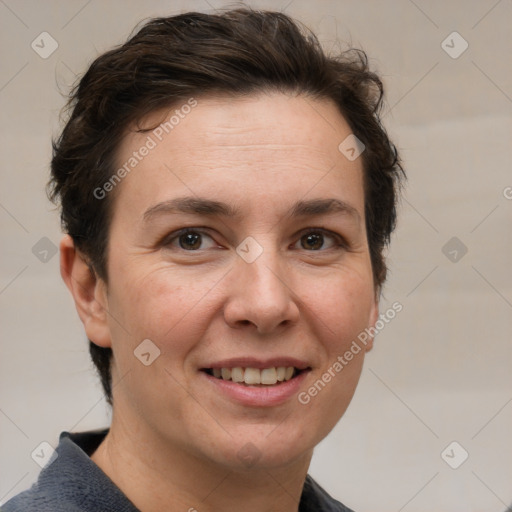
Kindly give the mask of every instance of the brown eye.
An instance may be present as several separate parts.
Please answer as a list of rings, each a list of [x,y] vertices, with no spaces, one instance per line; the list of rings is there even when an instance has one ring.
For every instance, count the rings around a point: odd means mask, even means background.
[[[211,236],[202,230],[196,229],[185,228],[173,233],[164,240],[163,244],[166,248],[174,250],[195,251],[212,249],[216,247],[217,245]]]
[[[316,232],[312,232],[301,237],[301,244],[302,248],[310,250],[317,250],[321,249],[324,243],[324,234]]]
[[[194,232],[189,232],[184,234],[180,235],[178,239],[180,248],[187,250],[196,250],[200,248],[202,241],[202,235],[198,233]]]
[[[310,251],[317,251],[322,252],[335,249],[347,249],[348,247],[342,236],[334,232],[318,228],[316,229],[309,229],[302,234],[295,244],[295,248]]]

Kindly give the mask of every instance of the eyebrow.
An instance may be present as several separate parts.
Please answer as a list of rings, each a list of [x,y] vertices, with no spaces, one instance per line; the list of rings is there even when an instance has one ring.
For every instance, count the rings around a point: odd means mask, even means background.
[[[169,214],[177,214],[181,213],[201,215],[205,216],[238,217],[241,213],[239,209],[226,203],[199,197],[181,197],[159,203],[146,210],[143,216],[145,222],[149,221],[157,216]],[[294,204],[288,213],[290,218],[325,215],[335,213],[342,213],[354,218],[359,223],[361,219],[359,212],[352,206],[344,201],[333,198],[322,199],[301,200]]]
[[[300,201],[295,204],[289,214],[290,217],[313,216],[330,214],[335,213],[343,213],[355,218],[359,223],[361,220],[360,215],[356,208],[344,201],[338,199],[331,198],[327,199],[316,199],[304,201]]]
[[[218,216],[235,217],[239,215],[239,211],[235,208],[225,203],[208,199],[197,197],[181,197],[159,203],[151,207],[144,213],[143,217],[145,221],[151,220],[153,217],[164,214],[172,214],[183,213],[196,214],[208,216]]]

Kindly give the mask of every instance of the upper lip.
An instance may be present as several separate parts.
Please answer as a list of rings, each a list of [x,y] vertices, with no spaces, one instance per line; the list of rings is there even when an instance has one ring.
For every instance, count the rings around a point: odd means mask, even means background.
[[[284,357],[275,357],[263,360],[258,358],[250,357],[240,357],[225,359],[210,363],[202,367],[202,369],[225,368],[233,368],[237,367],[248,368],[246,367],[261,369],[276,367],[294,367],[300,370],[306,369],[310,367],[307,362],[296,358],[287,357],[283,356]]]

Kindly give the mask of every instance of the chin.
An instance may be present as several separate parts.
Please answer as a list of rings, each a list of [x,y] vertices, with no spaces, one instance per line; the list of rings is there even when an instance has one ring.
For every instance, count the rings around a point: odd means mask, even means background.
[[[266,425],[265,428],[259,427],[251,432],[240,433],[230,436],[225,445],[217,444],[215,448],[215,453],[211,454],[213,459],[217,464],[224,465],[229,469],[239,471],[248,470],[252,471],[274,469],[285,467],[304,459],[310,459],[315,444],[315,440],[306,439],[305,434],[298,429],[291,433],[284,424],[278,425]]]

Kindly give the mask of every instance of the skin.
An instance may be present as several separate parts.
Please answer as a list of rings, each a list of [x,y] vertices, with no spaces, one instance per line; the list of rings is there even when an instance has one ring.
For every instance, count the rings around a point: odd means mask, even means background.
[[[200,97],[196,106],[117,186],[108,250],[108,285],[91,273],[67,235],[61,243],[61,272],[72,294],[89,339],[101,346],[113,348],[113,416],[111,430],[92,458],[142,512],[192,510],[296,511],[314,447],[331,431],[350,403],[361,372],[365,350],[361,350],[306,406],[299,402],[296,395],[276,407],[247,407],[204,385],[199,369],[209,362],[237,356],[269,357],[290,356],[305,360],[311,368],[299,390],[306,391],[348,349],[359,333],[377,321],[378,308],[365,229],[361,157],[351,162],[342,155],[337,147],[352,131],[332,102],[277,93],[238,98]],[[144,221],[144,213],[159,203],[187,195],[221,201],[239,209],[239,216],[203,215],[188,213],[157,213]],[[292,217],[288,213],[298,200],[336,199],[347,203],[354,211]],[[128,132],[117,155],[120,166],[146,142],[149,133]],[[144,366],[133,354],[143,339],[150,339],[162,352],[150,366]],[[171,235],[183,227],[201,228],[206,232],[196,251]],[[238,245],[250,235],[264,250],[253,263],[247,263],[235,252]],[[256,448],[259,456],[249,468],[236,454],[250,441]],[[155,112],[145,121],[154,128],[169,113]],[[319,227],[329,232],[312,240],[306,236]]]

